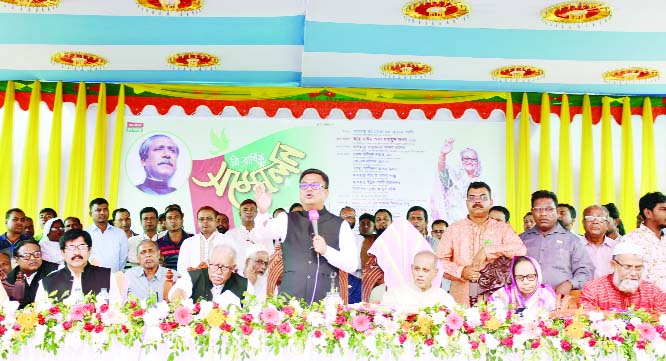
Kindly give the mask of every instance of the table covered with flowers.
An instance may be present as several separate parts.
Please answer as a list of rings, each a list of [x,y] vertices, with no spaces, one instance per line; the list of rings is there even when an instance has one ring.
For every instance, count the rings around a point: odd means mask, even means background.
[[[86,301],[70,305],[41,302],[24,310],[17,310],[14,303],[3,304],[0,314],[0,355],[3,359],[22,360],[78,359],[83,360],[133,360],[250,359],[326,360],[355,359],[491,359],[514,360],[569,359],[666,359],[666,315],[656,316],[644,312],[629,310],[621,313],[575,312],[563,318],[527,309],[520,315],[511,310],[495,310],[483,305],[467,309],[434,307],[418,310],[394,310],[385,306],[369,305],[346,306],[317,304],[310,307],[296,301],[274,300],[261,304],[251,300],[241,309],[234,308],[224,309],[211,302],[186,300],[176,305],[162,302],[154,304],[130,299],[125,305],[100,303],[90,298]]]

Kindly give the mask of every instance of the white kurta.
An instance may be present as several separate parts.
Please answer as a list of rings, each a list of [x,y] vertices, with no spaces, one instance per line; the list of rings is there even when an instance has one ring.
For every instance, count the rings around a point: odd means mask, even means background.
[[[411,284],[406,284],[387,290],[382,300],[382,304],[393,306],[397,308],[418,308],[434,306],[435,304],[443,305],[449,308],[453,308],[455,304],[455,301],[449,293],[438,287],[432,287],[425,291],[419,290],[414,284],[410,283]]]

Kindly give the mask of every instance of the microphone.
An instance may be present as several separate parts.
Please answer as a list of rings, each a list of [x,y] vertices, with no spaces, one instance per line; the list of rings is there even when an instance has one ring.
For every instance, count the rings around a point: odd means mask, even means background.
[[[318,231],[318,227],[319,213],[316,209],[312,209],[308,211],[308,216],[310,221],[313,228],[314,236],[319,235]],[[313,245],[312,247],[311,245],[310,249],[314,249]],[[317,256],[319,256],[319,253],[317,253]]]

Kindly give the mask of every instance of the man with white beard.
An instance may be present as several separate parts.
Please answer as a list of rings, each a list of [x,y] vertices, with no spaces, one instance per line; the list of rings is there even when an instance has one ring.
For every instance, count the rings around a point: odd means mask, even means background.
[[[251,244],[246,250],[244,266],[242,274],[254,288],[256,297],[258,301],[263,302],[266,298],[267,292],[267,281],[269,257],[268,249],[264,245],[258,244]]]
[[[611,263],[612,273],[606,276],[598,278],[585,284],[582,289],[579,301],[588,312],[597,310],[622,312],[632,307],[661,313],[666,312],[666,294],[657,287],[655,283],[643,280],[644,264],[643,265],[644,249],[636,245],[621,242],[614,247]]]

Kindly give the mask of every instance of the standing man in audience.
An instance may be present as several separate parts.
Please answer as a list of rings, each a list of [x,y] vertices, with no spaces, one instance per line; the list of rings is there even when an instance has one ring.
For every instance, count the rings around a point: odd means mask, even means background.
[[[253,244],[261,244],[272,254],[274,251],[273,243],[272,239],[260,239],[257,235],[255,229],[255,218],[257,214],[257,205],[255,201],[251,199],[246,199],[240,203],[239,214],[241,221],[241,225],[230,230],[222,236],[228,244],[232,244],[238,254],[238,259],[245,260],[246,254],[246,249]]]
[[[441,241],[442,238],[444,233],[448,227],[448,223],[443,220],[439,219],[434,221],[433,222],[431,226],[431,235]]]
[[[165,210],[167,232],[164,236],[158,239],[157,243],[161,254],[164,258],[164,267],[176,270],[181,246],[185,239],[192,237],[192,235],[184,231],[183,226],[183,215],[182,210],[178,207],[170,206]]]
[[[111,302],[120,301],[121,297],[118,289],[118,285],[110,269],[93,265],[88,262],[91,255],[90,250],[93,246],[93,240],[88,232],[81,230],[69,230],[60,238],[60,246],[65,262],[65,267],[49,274],[41,282],[36,296],[38,300],[55,293],[54,298],[58,302],[70,297],[75,301],[81,302],[84,296],[90,293],[98,295],[104,287],[109,293]]]
[[[635,245],[641,246],[645,251],[644,263],[646,280],[656,283],[661,290],[666,292],[666,252],[664,252],[664,246],[666,243],[666,237],[663,230],[666,229],[666,195],[660,192],[652,192],[644,195],[639,201],[640,214],[644,220],[638,228],[622,237],[622,242],[628,242]]]
[[[89,203],[90,215],[94,223],[87,230],[94,243],[91,252],[90,257],[96,265],[110,269],[112,273],[123,270],[127,261],[128,249],[128,244],[126,234],[122,230],[111,225],[108,220],[109,216],[108,202],[103,198],[96,198]]]
[[[532,211],[536,225],[520,235],[527,248],[527,255],[537,260],[543,270],[543,283],[551,285],[555,290],[558,296],[569,296],[571,289],[579,289],[587,282],[594,278],[594,265],[588,254],[581,243],[580,238],[567,230],[558,223],[558,201],[555,193],[544,190],[533,192],[531,197]]]
[[[608,275],[612,271],[611,264],[613,249],[618,242],[606,236],[609,222],[609,218],[607,210],[603,206],[597,205],[586,207],[583,213],[583,225],[585,233],[581,238],[583,245],[595,267],[594,279]]]
[[[510,213],[508,209],[502,206],[494,206],[490,208],[489,217],[501,222],[508,223],[510,218]]]
[[[406,218],[409,222],[419,231],[430,245],[434,252],[436,250],[439,243],[439,239],[433,237],[428,234],[427,226],[428,224],[428,216],[427,212],[423,207],[417,206],[413,206],[408,210]]]
[[[604,205],[608,211],[610,220],[607,232],[607,236],[619,242],[621,238],[625,233],[625,229],[622,220],[621,220],[619,211],[617,207],[614,203],[609,203]]]
[[[184,274],[190,270],[202,268],[206,268],[209,263],[210,252],[216,246],[226,243],[224,236],[217,231],[217,211],[213,208],[209,206],[203,206],[197,212],[197,221],[200,232],[184,240],[179,253],[177,265],[177,269],[180,274]]]
[[[391,212],[386,209],[380,209],[375,212],[374,218],[375,220],[375,230],[378,238],[382,234],[385,229],[392,223],[392,216]]]
[[[30,238],[23,234],[26,220],[25,214],[20,208],[13,208],[6,211],[5,218],[7,230],[4,234],[0,235],[0,251],[6,254],[11,258],[14,252],[14,246],[20,241],[29,239]]]
[[[575,209],[572,205],[561,203],[557,207],[558,220],[566,230],[571,231],[576,220],[577,215]]]
[[[227,215],[223,213],[218,213],[216,218],[217,222],[217,229],[219,233],[224,234],[228,231],[230,226],[229,221],[229,219]]]
[[[72,229],[76,229],[80,230],[83,229],[80,219],[76,217],[67,217],[64,221],[64,225],[65,231],[71,230]]]
[[[33,303],[41,280],[53,271],[57,270],[60,265],[43,260],[39,243],[34,240],[30,239],[19,242],[14,249],[14,254],[17,265],[7,276],[7,282],[11,284],[15,284],[19,272],[22,272],[24,276],[24,284],[25,290],[23,299],[20,302],[20,308],[23,308],[29,304]]]
[[[281,239],[284,264],[281,292],[310,303],[323,299],[330,288],[330,280],[338,279],[336,276],[340,270],[353,274],[358,268],[358,252],[353,233],[346,222],[341,218],[330,213],[324,206],[329,193],[329,177],[320,169],[307,169],[301,173],[299,181],[300,200],[305,212],[293,212],[278,215],[275,219],[269,219],[268,211],[272,200],[272,194],[267,192],[262,182],[253,187],[259,212],[255,220],[260,238]],[[318,225],[318,234],[314,230],[309,217],[309,211],[317,211],[319,216]]]
[[[128,287],[127,292],[134,295],[139,299],[147,299],[153,294],[157,295],[156,299],[158,302],[163,300],[164,292],[164,286],[166,278],[167,268],[159,265],[160,253],[157,243],[149,239],[144,239],[139,242],[136,251],[140,265],[124,271],[128,282]]]
[[[57,217],[57,213],[54,209],[50,208],[43,208],[38,214],[39,224],[40,222],[40,228],[42,229],[42,233],[41,233],[34,237],[36,241],[40,241],[45,234],[49,232],[48,231],[44,231],[44,227],[46,222],[50,219],[55,218]]]
[[[30,217],[26,217],[26,219],[23,234],[27,237],[31,239],[34,239],[35,233],[34,222],[32,218]]]
[[[140,242],[144,240],[148,240],[157,241],[158,237],[157,228],[158,211],[152,207],[145,207],[140,212],[140,219],[144,234],[134,236],[128,239],[128,267],[134,267],[139,264],[139,260],[137,252],[137,248]]]
[[[442,259],[446,279],[451,279],[450,293],[457,303],[468,306],[470,293],[469,281],[477,282],[482,269],[488,263],[493,261],[502,256],[510,257],[526,255],[525,247],[519,237],[507,223],[497,221],[489,217],[489,211],[493,203],[490,186],[483,182],[473,182],[468,186],[466,203],[468,210],[468,215],[465,219],[454,222],[444,234],[437,251],[437,256]]]
[[[132,232],[131,226],[132,226],[130,213],[127,209],[123,208],[117,208],[112,213],[112,217],[113,225],[121,230],[125,233],[127,238],[129,239],[134,236],[139,235],[133,231]]]
[[[356,224],[356,212],[354,208],[348,206],[344,206],[340,211],[339,216],[349,223],[351,229],[354,230],[354,228]]]

